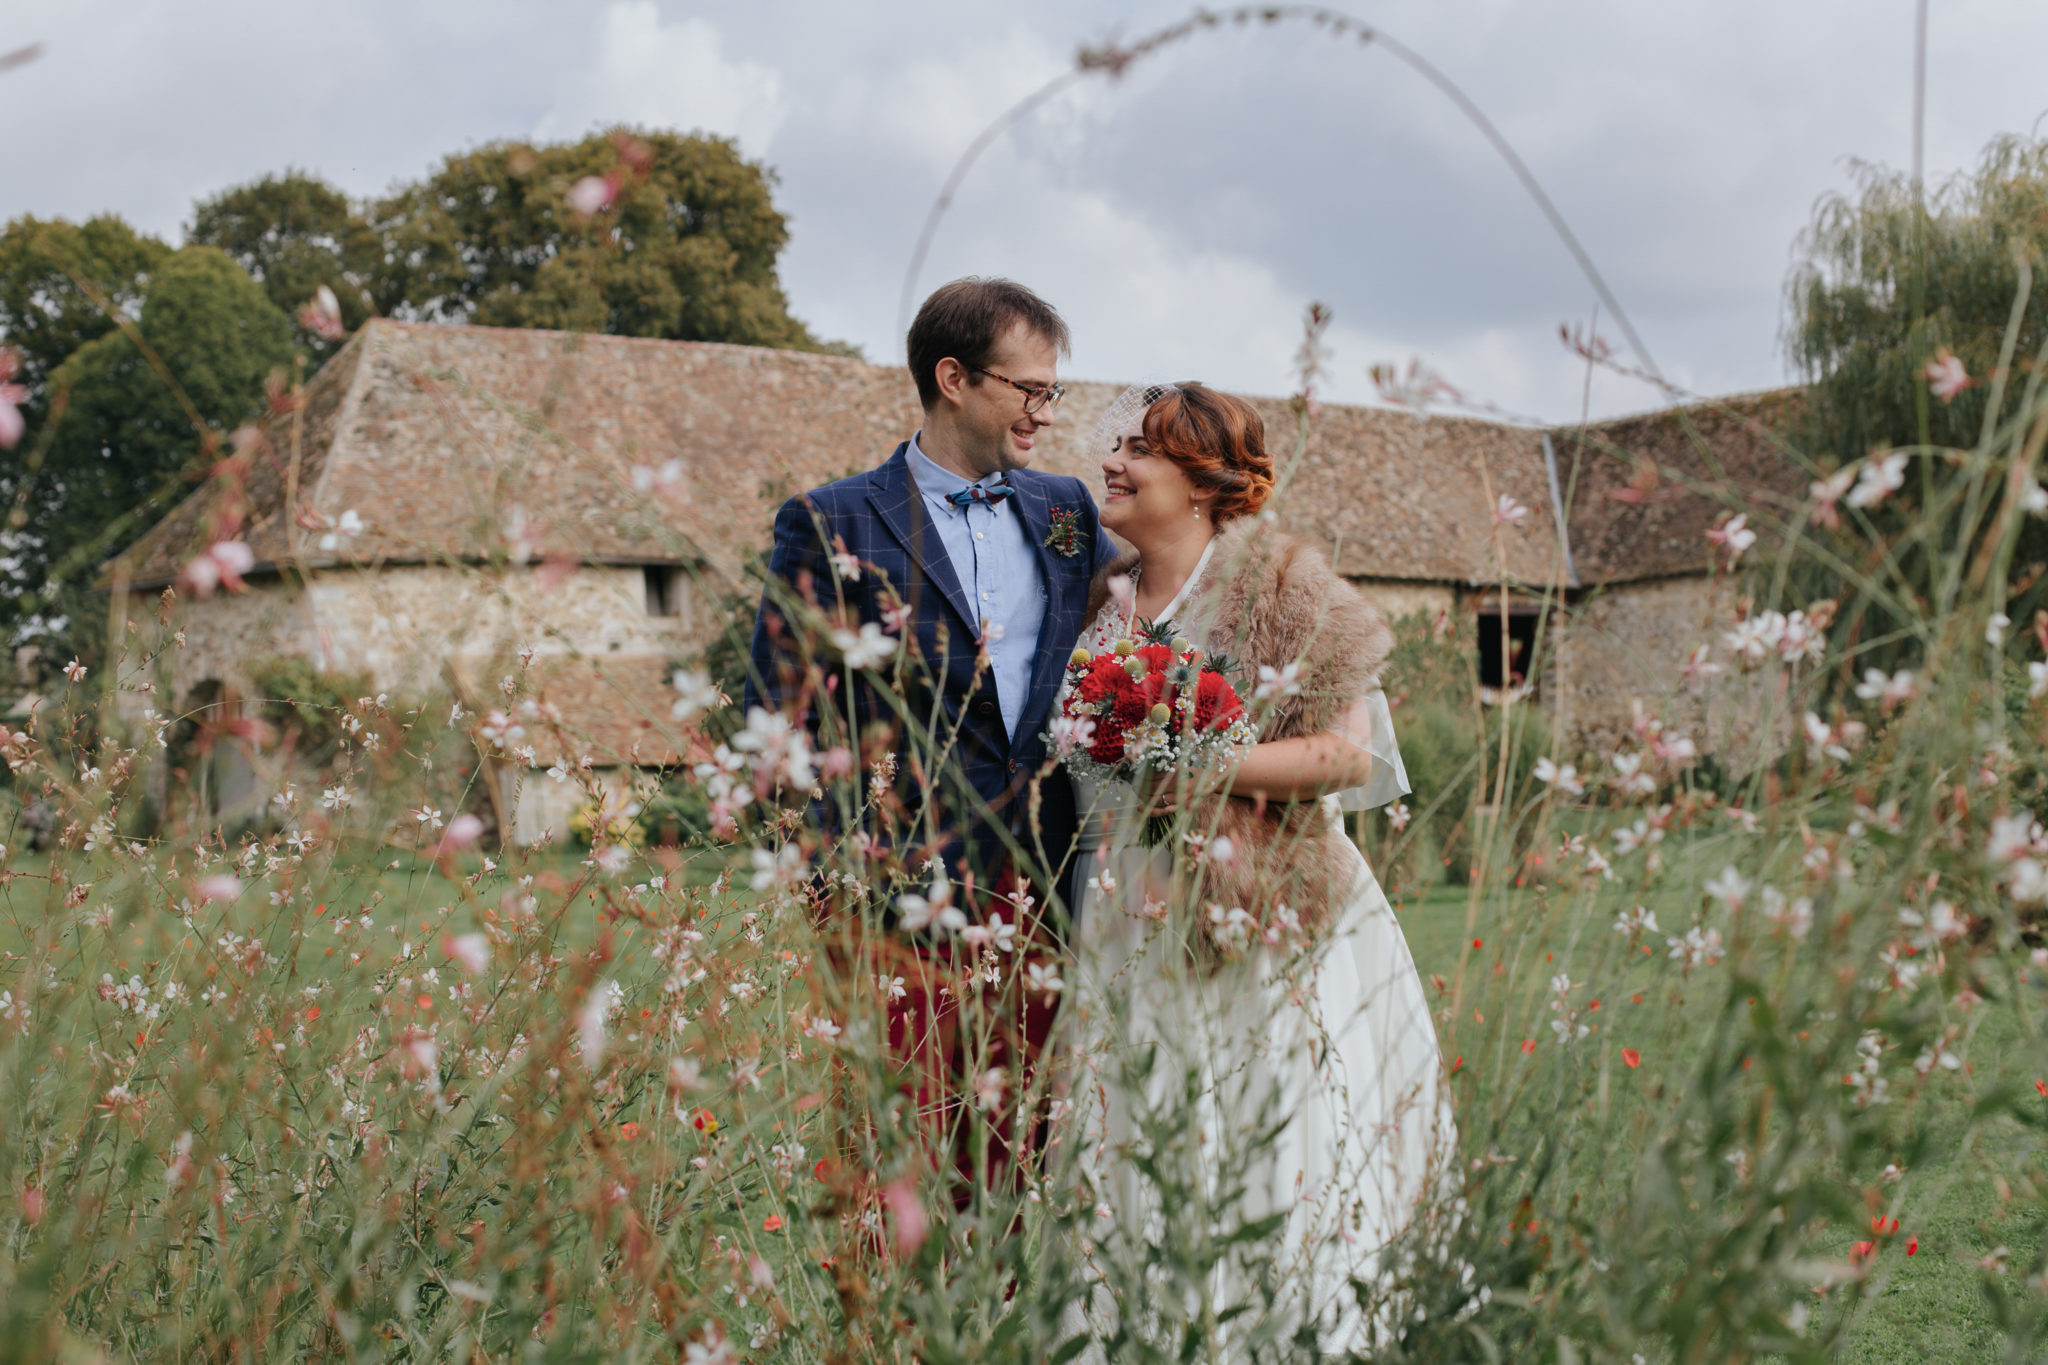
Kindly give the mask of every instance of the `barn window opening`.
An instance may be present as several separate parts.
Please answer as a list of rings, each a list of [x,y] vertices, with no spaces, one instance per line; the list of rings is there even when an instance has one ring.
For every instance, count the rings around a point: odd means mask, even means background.
[[[1541,617],[1539,611],[1511,608],[1505,615],[1505,631],[1500,610],[1480,611],[1477,618],[1477,639],[1482,700],[1496,705],[1503,700],[1519,700],[1533,695],[1535,681],[1531,669]]]
[[[646,565],[642,567],[646,612],[651,617],[675,619],[686,617],[688,613],[688,582],[683,568],[672,565]]]

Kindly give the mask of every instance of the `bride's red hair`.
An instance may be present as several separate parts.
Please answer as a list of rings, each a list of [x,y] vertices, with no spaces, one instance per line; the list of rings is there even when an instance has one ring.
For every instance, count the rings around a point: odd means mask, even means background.
[[[1146,411],[1141,428],[1150,452],[1172,460],[1200,490],[1215,492],[1212,517],[1219,523],[1256,513],[1274,488],[1273,459],[1265,447],[1263,419],[1249,403],[1194,383],[1183,383],[1154,402]]]

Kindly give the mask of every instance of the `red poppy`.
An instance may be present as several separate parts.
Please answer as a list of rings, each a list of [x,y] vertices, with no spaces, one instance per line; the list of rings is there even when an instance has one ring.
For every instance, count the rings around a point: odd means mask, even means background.
[[[1536,1041],[1532,1038],[1525,1038],[1521,1044],[1521,1051],[1526,1054],[1532,1054],[1536,1049]]]
[[[1642,1057],[1636,1048],[1626,1047],[1621,1051],[1622,1059],[1627,1067],[1632,1069],[1639,1066]]]
[[[771,1232],[780,1230],[784,1224],[780,1216],[771,1214],[763,1220],[763,1230]]]

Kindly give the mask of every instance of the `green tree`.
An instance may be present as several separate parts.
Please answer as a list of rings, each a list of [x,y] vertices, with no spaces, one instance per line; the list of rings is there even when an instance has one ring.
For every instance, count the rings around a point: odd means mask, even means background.
[[[323,284],[332,290],[339,304],[343,326],[351,332],[372,314],[396,312],[404,300],[376,294],[386,280],[381,240],[366,214],[338,189],[304,172],[289,170],[280,176],[268,176],[199,202],[187,238],[189,244],[220,247],[262,285],[273,306],[294,317]],[[323,360],[342,344],[299,325],[298,341],[316,360]]]
[[[790,313],[775,268],[788,236],[786,222],[772,201],[773,172],[743,158],[730,140],[702,135],[620,130],[564,145],[493,144],[451,157],[426,180],[401,190],[375,210],[390,276],[380,294],[418,317],[816,350],[826,348]],[[586,177],[613,177],[617,195],[608,207],[586,216],[571,206],[570,191]]]
[[[20,380],[30,391],[29,416],[32,424],[43,408],[49,374],[82,345],[114,331],[116,324],[108,306],[133,314],[141,305],[153,275],[172,249],[163,242],[136,231],[118,217],[103,214],[81,225],[23,216],[0,228],[0,336],[22,356]]]
[[[60,648],[90,653],[105,606],[92,586],[102,562],[134,540],[184,492],[222,446],[222,434],[259,413],[267,379],[292,359],[291,323],[237,263],[213,247],[187,247],[167,257],[154,273],[132,336],[125,330],[109,331],[77,349],[50,374],[50,429],[24,443],[32,448],[17,476],[16,543],[4,596],[16,634],[31,625],[68,637]]]
[[[1999,522],[2001,467],[1983,481],[1994,494],[1970,504],[1971,464],[1958,454],[1979,445],[2009,325],[2022,295],[2022,261],[2032,271],[1998,420],[2010,420],[2048,338],[2048,142],[2004,136],[1989,145],[1977,167],[1921,194],[1907,175],[1874,166],[1857,166],[1855,192],[1823,198],[1800,242],[1787,289],[1787,350],[1808,382],[1804,438],[1825,472],[1880,450],[1917,447],[1903,489],[1866,511],[1845,510],[1839,562],[1883,587],[1876,596],[1860,591],[1837,627],[1871,651],[1857,663],[1890,663],[1916,655],[1930,642],[1912,639],[1911,618],[1935,609],[1957,585],[1955,556],[1931,549],[1938,521],[1972,518],[1959,543],[1978,546]],[[2048,522],[2026,517],[2013,563],[2008,614],[2019,623],[2047,604]],[[1975,378],[1947,402],[1930,392],[1926,367],[1946,350]],[[2020,649],[2027,633],[2015,629],[2009,647]],[[2009,458],[2022,443],[1999,445]],[[1830,584],[1806,584],[1819,596]]]
[[[773,201],[774,172],[742,157],[730,140],[702,135],[616,130],[569,144],[495,143],[447,158],[433,173],[377,202],[357,204],[315,177],[294,171],[229,190],[197,205],[189,240],[223,248],[262,283],[275,306],[294,314],[324,284],[335,292],[348,331],[370,315],[856,353],[843,344],[821,342],[791,314],[775,268],[789,232]],[[570,200],[579,182],[605,182],[608,202],[595,212],[580,211]],[[299,340],[319,359],[338,345],[302,328]]]

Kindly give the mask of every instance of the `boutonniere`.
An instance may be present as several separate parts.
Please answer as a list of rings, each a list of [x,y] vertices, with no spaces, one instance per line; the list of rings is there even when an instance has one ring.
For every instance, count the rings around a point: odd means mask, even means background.
[[[1064,507],[1055,507],[1050,510],[1050,529],[1043,544],[1064,557],[1073,557],[1080,552],[1081,526],[1077,510]]]

